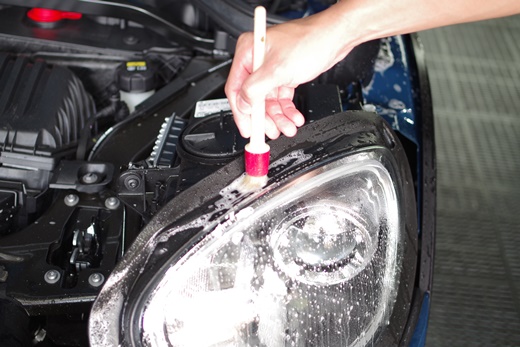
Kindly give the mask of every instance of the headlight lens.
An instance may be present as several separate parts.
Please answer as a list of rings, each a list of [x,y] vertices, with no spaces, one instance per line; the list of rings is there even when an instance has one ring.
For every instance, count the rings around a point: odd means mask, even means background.
[[[273,193],[241,211],[235,222],[208,227],[207,236],[167,269],[147,299],[142,317],[140,333],[145,346],[199,346],[363,346],[375,338],[390,316],[398,288],[401,251],[399,246],[403,231],[400,203],[400,192],[396,183],[394,165],[378,150],[351,155],[307,173],[288,186]]]
[[[271,239],[274,260],[281,270],[289,276],[302,282],[318,285],[328,285],[340,283],[348,280],[353,277],[363,269],[371,258],[377,247],[377,232],[376,228],[368,229],[359,216],[346,205],[333,201],[322,200],[318,205],[305,206],[294,211],[275,227]]]

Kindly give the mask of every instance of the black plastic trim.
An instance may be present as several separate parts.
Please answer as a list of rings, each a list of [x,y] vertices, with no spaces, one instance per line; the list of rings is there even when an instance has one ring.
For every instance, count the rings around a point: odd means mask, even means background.
[[[399,346],[406,347],[410,345],[423,305],[423,301],[426,293],[431,294],[433,282],[433,274],[435,243],[436,219],[436,175],[435,142],[433,110],[430,85],[426,64],[424,50],[418,34],[404,35],[405,41],[412,51],[407,55],[411,65],[412,74],[411,78],[413,83],[417,84],[416,89],[420,90],[416,98],[417,121],[420,131],[418,135],[419,147],[418,159],[419,165],[418,209],[420,227],[419,232],[420,255],[417,266],[418,279],[409,319]]]

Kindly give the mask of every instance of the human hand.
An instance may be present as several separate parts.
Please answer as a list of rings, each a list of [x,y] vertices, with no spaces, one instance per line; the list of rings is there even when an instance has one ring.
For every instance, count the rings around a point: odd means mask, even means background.
[[[242,136],[248,138],[251,132],[251,104],[265,101],[266,109],[266,134],[270,139],[275,139],[282,133],[288,137],[295,136],[297,128],[303,125],[305,121],[303,115],[296,108],[293,101],[295,88],[300,84],[310,81],[342,59],[349,52],[350,48],[345,49],[343,26],[339,25],[337,16],[326,11],[316,15],[271,27],[267,30],[266,47],[266,52],[263,65],[253,73],[253,33],[242,34],[239,38],[234,59],[225,89],[237,126]],[[344,42],[338,42],[342,37]]]

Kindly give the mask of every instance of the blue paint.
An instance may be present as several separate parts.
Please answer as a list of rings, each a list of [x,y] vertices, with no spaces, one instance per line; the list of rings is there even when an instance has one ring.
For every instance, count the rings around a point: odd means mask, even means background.
[[[417,144],[418,137],[416,131],[416,108],[414,104],[414,96],[410,78],[410,68],[405,49],[405,44],[401,36],[396,36],[381,40],[381,47],[375,64],[373,77],[368,86],[363,89],[363,96],[366,104],[374,106],[369,106],[391,124],[392,128],[400,133],[413,142]]]
[[[430,297],[428,293],[425,293],[423,300],[419,317],[414,334],[410,343],[408,347],[424,347],[425,345],[427,333],[429,312],[430,310]]]
[[[284,12],[279,14],[280,15],[287,18],[292,19],[296,19],[308,16],[317,13],[326,9],[326,8],[330,6],[328,5],[323,4],[320,0],[308,0],[307,3],[306,9],[302,11],[298,11],[294,10]]]
[[[316,13],[321,11],[329,7],[331,6],[329,5],[324,4],[324,2],[319,0],[318,0],[308,0],[308,6]]]
[[[296,19],[301,18],[306,15],[306,12],[298,11],[286,11],[282,13],[279,14],[282,16],[288,19]]]
[[[406,45],[402,36],[396,36],[381,40],[381,48],[374,69],[374,73],[372,79],[367,87],[363,91],[364,103],[374,106],[368,108],[376,112],[391,124],[392,128],[397,131],[416,144],[418,144],[418,137],[416,123],[416,109],[414,101],[413,87],[411,81],[410,67],[405,49]],[[285,12],[281,15],[291,19],[301,18],[321,11],[329,7],[318,0],[307,0],[307,11],[291,11]]]

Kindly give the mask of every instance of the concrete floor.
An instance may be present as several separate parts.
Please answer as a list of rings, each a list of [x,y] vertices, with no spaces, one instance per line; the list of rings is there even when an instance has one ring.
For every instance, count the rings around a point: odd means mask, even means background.
[[[520,346],[520,15],[507,18],[444,28],[423,32],[421,37],[425,47],[434,104],[438,174],[437,240],[430,324],[426,346]]]

